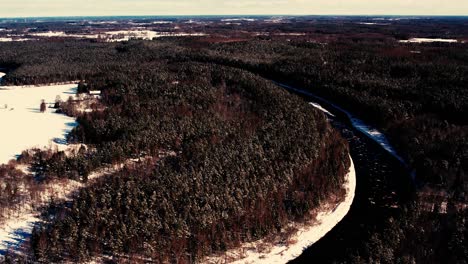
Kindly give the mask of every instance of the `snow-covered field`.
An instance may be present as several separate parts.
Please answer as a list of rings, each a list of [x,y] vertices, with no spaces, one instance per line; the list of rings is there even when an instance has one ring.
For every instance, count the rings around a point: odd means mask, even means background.
[[[356,175],[353,161],[350,156],[351,162],[349,172],[346,176],[345,182],[346,195],[344,201],[337,205],[324,204],[318,210],[316,218],[312,221],[303,225],[291,224],[298,229],[295,233],[289,240],[295,243],[287,243],[277,244],[269,247],[270,242],[259,241],[243,244],[240,249],[231,250],[221,257],[212,257],[205,260],[205,263],[260,263],[270,264],[275,263],[286,263],[300,256],[305,250],[323,237],[330,231],[346,216],[350,209],[355,196],[356,182]]]
[[[398,42],[403,43],[431,43],[435,42],[448,43],[456,43],[459,41],[455,39],[451,39],[433,38],[410,38],[412,39],[405,40],[401,40]]]
[[[66,84],[64,85],[40,86],[31,86],[27,87],[21,86],[0,86],[0,121],[2,125],[2,129],[0,129],[0,164],[5,163],[19,155],[24,150],[34,147],[48,147],[56,144],[60,148],[65,147],[65,137],[76,125],[76,119],[60,114],[54,113],[55,109],[48,108],[44,114],[39,111],[42,99],[49,105],[53,105],[57,96],[60,96],[64,101],[75,94],[77,86],[76,84]]]
[[[127,41],[132,38],[136,38],[140,39],[151,40],[155,38],[165,37],[169,37],[192,36],[204,36],[207,34],[201,33],[187,33],[181,32],[177,33],[171,32],[159,32],[148,30],[124,30],[120,31],[113,31],[105,32],[105,34],[100,36],[108,38],[112,42]]]
[[[133,38],[148,40],[152,40],[153,38],[168,37],[196,36],[204,36],[207,34],[201,33],[175,32],[160,32],[149,30],[145,30],[137,28],[134,28],[129,30],[111,31],[88,34],[83,33],[77,34],[72,34],[66,33],[62,31],[52,31],[36,33],[29,33],[28,35],[35,37],[48,38],[57,37],[61,37],[81,39],[101,39],[106,40],[110,42],[114,42],[127,41]],[[5,38],[0,38],[0,42],[21,41],[31,40],[35,40],[35,38],[23,38],[23,35],[12,35],[11,37]]]
[[[0,37],[0,42],[21,42],[30,40],[32,39],[20,38],[14,38],[8,37],[6,38],[2,37],[1,39]]]

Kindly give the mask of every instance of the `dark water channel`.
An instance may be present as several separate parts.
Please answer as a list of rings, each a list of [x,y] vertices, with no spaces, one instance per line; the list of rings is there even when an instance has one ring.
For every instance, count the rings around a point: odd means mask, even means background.
[[[355,252],[367,242],[371,233],[380,230],[389,217],[399,214],[403,205],[409,201],[414,193],[414,189],[411,177],[411,173],[406,164],[395,153],[391,153],[368,135],[357,129],[353,126],[348,113],[321,98],[309,94],[305,94],[292,91],[310,102],[318,103],[335,116],[327,115],[333,127],[341,132],[342,136],[349,142],[351,155],[355,164],[357,183],[355,198],[350,210],[346,217],[331,231],[324,237],[305,251],[300,257],[289,263],[328,263],[345,261],[349,252]]]

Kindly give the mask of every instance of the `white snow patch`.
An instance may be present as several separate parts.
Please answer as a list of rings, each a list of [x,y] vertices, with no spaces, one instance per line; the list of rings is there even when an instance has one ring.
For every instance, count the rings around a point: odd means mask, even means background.
[[[383,23],[367,22],[357,22],[357,24],[362,25],[376,25],[381,26],[390,25],[387,23]]]
[[[310,102],[309,104],[325,113],[328,115],[333,116],[331,117],[335,117],[335,115],[334,115],[326,109],[324,108],[319,104],[314,102]]]
[[[3,38],[4,37],[0,38],[0,42],[19,42],[31,40],[32,39],[22,38],[13,38],[11,37]]]
[[[18,252],[23,242],[31,236],[32,230],[36,224],[40,220],[36,214],[30,213],[21,214],[12,221],[8,221],[0,227],[0,261],[2,260],[1,256],[6,254],[7,251],[10,250],[14,252]]]
[[[346,195],[344,201],[337,205],[330,208],[329,204],[322,205],[314,221],[304,225],[292,224],[292,226],[297,227],[298,231],[292,236],[291,241],[297,241],[296,243],[284,244],[277,244],[264,252],[256,250],[269,242],[262,240],[250,243],[243,244],[240,249],[230,250],[221,257],[211,257],[202,262],[207,263],[223,263],[227,262],[238,263],[263,263],[267,264],[278,263],[286,263],[300,256],[303,251],[315,243],[323,237],[337,225],[348,213],[355,197],[356,181],[356,175],[353,161],[350,156],[351,164],[348,174],[345,177],[345,183]],[[232,259],[232,261],[227,260]]]
[[[229,18],[227,19],[221,19],[222,22],[228,22],[243,21],[252,22],[256,21],[256,19],[250,18]]]
[[[41,100],[45,100],[48,106],[54,104],[57,96],[60,96],[63,101],[76,94],[77,84],[66,84],[64,85],[40,86],[35,87],[27,86],[0,86],[0,122],[4,125],[0,131],[0,163],[6,163],[17,156],[24,150],[35,147],[41,147],[56,145],[60,148],[64,148],[66,144],[65,137],[76,125],[75,119],[61,114],[54,113],[55,109],[48,108],[44,114],[39,111]]]
[[[117,24],[120,22],[116,21],[90,21],[87,23],[92,24],[98,25],[113,24]]]
[[[264,22],[269,23],[282,23],[287,22],[283,19],[285,18],[279,17],[276,18],[275,16],[275,18],[265,19]]]
[[[49,32],[32,33],[30,33],[30,35],[42,37],[65,37],[66,35],[66,33],[62,31],[47,31]]]
[[[456,43],[459,41],[455,39],[451,39],[433,38],[410,38],[412,39],[405,40],[401,40],[398,42],[403,43],[432,43],[436,42],[449,43]]]
[[[277,33],[273,35],[286,36],[304,36],[308,34],[305,33]]]
[[[207,34],[201,33],[193,33],[177,32],[179,33],[171,32],[159,32],[148,30],[122,30],[120,31],[113,31],[105,32],[104,37],[108,37],[110,41],[114,42],[123,41],[127,41],[133,38],[143,39],[147,40],[151,40],[155,38],[166,37],[190,36],[204,36]]]

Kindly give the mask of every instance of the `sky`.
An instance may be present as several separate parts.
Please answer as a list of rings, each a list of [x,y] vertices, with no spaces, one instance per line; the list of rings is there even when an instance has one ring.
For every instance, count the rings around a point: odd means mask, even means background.
[[[34,17],[57,16],[102,16],[125,15],[267,15],[271,14],[276,15],[399,15],[468,15],[468,0],[0,0],[0,17]]]

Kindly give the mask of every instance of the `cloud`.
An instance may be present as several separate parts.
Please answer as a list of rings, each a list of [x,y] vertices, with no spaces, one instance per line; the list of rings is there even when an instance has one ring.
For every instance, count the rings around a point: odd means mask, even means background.
[[[364,14],[427,15],[468,15],[468,0],[462,0],[358,0],[226,0],[95,0],[15,0],[0,4],[0,17],[37,16],[81,16],[104,15],[190,15],[229,14],[297,14],[302,15],[311,14],[336,14],[355,15]]]

